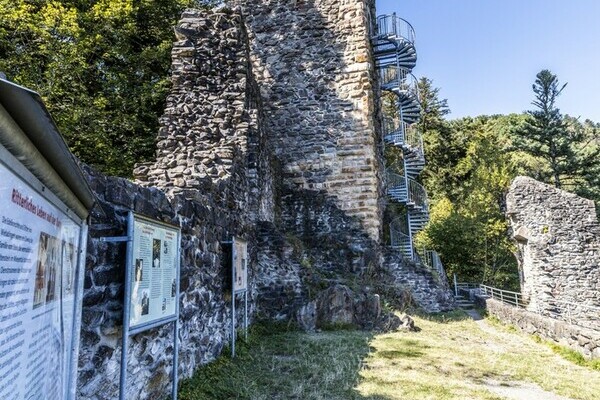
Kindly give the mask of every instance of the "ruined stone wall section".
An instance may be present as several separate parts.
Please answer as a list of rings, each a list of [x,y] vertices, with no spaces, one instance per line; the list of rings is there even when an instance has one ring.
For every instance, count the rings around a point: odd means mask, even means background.
[[[264,101],[265,113],[265,125],[285,173],[284,184],[302,190],[323,191],[334,199],[336,206],[361,222],[364,230],[375,240],[379,239],[381,220],[380,200],[381,186],[381,157],[378,138],[374,123],[376,108],[374,85],[375,73],[370,43],[373,0],[269,0],[258,2],[246,0],[232,0],[231,3],[241,5],[248,25],[253,71]]]
[[[274,212],[271,161],[269,157],[270,147],[261,125],[260,96],[257,84],[253,79],[249,57],[248,38],[240,11],[222,8],[212,11],[186,10],[175,29],[177,39],[172,50],[172,87],[160,125],[155,162],[139,164],[134,172],[137,184],[159,188],[170,195],[184,194],[190,199],[209,193],[221,199],[221,204],[232,208],[247,209],[252,220],[273,220]]]
[[[412,301],[423,310],[434,313],[439,312],[448,311],[456,308],[454,297],[447,280],[446,276],[441,277],[432,271],[422,266],[418,266],[412,263],[408,263],[399,252],[389,248],[384,254],[384,268],[390,278],[389,284],[400,294],[403,292],[409,293]]]
[[[518,258],[521,276],[522,292],[530,299],[529,310],[545,313],[561,313],[557,307],[557,300],[582,305],[600,307],[600,225],[597,219],[593,202],[527,177],[518,177],[513,182],[507,196],[507,211],[518,247]],[[589,312],[582,308],[575,308],[571,317],[587,318]]]
[[[87,251],[82,317],[81,346],[79,360],[77,398],[93,400],[110,400],[118,398],[122,327],[126,248],[124,243],[104,243],[101,238],[107,236],[122,236],[125,231],[128,210],[180,226],[182,230],[181,255],[179,341],[179,372],[181,380],[188,377],[200,366],[215,359],[229,342],[231,313],[230,300],[230,271],[225,268],[222,239],[234,235],[246,236],[243,215],[222,208],[214,201],[207,199],[202,203],[186,200],[181,194],[168,198],[161,190],[140,187],[124,179],[106,177],[87,169],[89,183],[99,202],[92,214]],[[128,371],[127,399],[145,400],[166,398],[170,391],[173,353],[173,325],[168,324],[130,337]],[[254,240],[250,240],[249,284],[253,293],[256,283],[256,248]],[[254,315],[254,301],[250,300],[250,318]]]

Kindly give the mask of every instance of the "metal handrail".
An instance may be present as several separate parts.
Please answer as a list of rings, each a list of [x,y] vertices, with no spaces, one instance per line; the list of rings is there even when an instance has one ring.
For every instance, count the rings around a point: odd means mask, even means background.
[[[402,247],[406,244],[411,242],[409,232],[408,226],[408,222],[406,216],[402,216],[392,221],[389,226],[390,230],[390,243],[392,247]]]
[[[390,168],[386,168],[386,181],[388,192],[391,190],[402,191],[407,193],[406,179],[404,176],[390,170]]]
[[[393,65],[379,66],[380,82],[382,90],[398,91],[407,95],[412,95],[420,103],[420,98],[417,78],[407,69]]]
[[[400,143],[410,149],[411,151],[416,152],[423,153],[423,139],[421,134],[416,125],[410,125],[405,122],[396,120],[396,119],[389,117],[383,117],[382,126],[384,139],[389,142]]]
[[[421,259],[423,260],[423,264],[430,269],[437,272],[441,280],[447,282],[447,276],[444,268],[440,258],[437,252],[432,250],[424,250]]]
[[[428,204],[427,193],[425,189],[421,184],[416,181],[412,179],[408,178],[408,202],[413,204],[418,207],[422,208],[424,210],[428,209]]]
[[[545,305],[537,303],[529,304],[529,299],[521,293],[512,291],[495,288],[485,285],[478,285],[463,283],[455,283],[455,292],[464,291],[477,290],[480,295],[497,300],[503,303],[527,310],[557,320],[561,320],[573,325],[577,325],[586,328],[596,330],[600,330],[600,307],[577,303],[559,300],[549,300]]]
[[[527,306],[528,302],[521,293],[500,289],[485,285],[479,285],[479,291],[481,295],[497,300],[501,301],[501,302],[521,308],[525,308]]]
[[[415,31],[412,25],[407,21],[402,18],[398,17],[394,14],[382,15],[377,17],[377,30],[375,38],[377,39],[388,38],[392,37],[393,38],[403,39],[414,44],[416,37]]]

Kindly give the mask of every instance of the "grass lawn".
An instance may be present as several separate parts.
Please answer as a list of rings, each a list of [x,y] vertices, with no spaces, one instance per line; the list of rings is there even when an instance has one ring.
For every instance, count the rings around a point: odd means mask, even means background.
[[[184,382],[180,390],[180,400],[218,399],[341,399],[418,400],[422,399],[497,400],[506,398],[489,391],[490,383],[509,387],[517,383],[533,383],[546,391],[574,399],[589,400],[600,400],[600,371],[587,366],[581,366],[560,356],[549,346],[535,339],[494,323],[478,324],[460,312],[426,318],[414,318],[421,332],[398,332],[376,335],[358,331],[335,331],[312,334],[262,330],[242,349],[234,361],[225,356],[198,371],[194,377]],[[531,396],[531,400],[544,399]]]

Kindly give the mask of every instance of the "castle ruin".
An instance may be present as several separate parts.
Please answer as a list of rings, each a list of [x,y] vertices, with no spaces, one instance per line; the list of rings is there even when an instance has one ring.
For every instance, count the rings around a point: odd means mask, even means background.
[[[176,41],[172,52],[172,87],[158,133],[156,161],[136,166],[134,182],[106,177],[87,169],[90,184],[99,201],[91,226],[86,273],[78,392],[80,397],[100,400],[114,398],[118,389],[124,265],[122,245],[102,242],[101,237],[122,234],[128,210],[182,226],[179,375],[188,378],[196,368],[216,358],[230,341],[231,291],[222,243],[236,236],[249,242],[249,319],[322,321],[319,307],[325,306],[332,290],[343,288],[348,322],[369,329],[380,323],[376,292],[383,290],[392,297],[407,295],[426,311],[443,311],[454,305],[440,261],[431,253],[422,258],[413,250],[412,237],[428,219],[427,195],[415,179],[425,163],[420,136],[411,126],[418,117],[418,91],[410,70],[415,64],[414,32],[408,23],[394,15],[377,19],[373,0],[267,0],[259,3],[235,0],[230,5],[209,11],[186,10],[175,30]],[[171,374],[172,330],[163,327],[130,337],[128,371],[137,378],[130,380],[126,392],[136,399],[160,398],[166,392]],[[398,118],[391,120],[382,119],[379,101],[383,90],[397,95]],[[392,172],[384,166],[383,145],[397,147],[404,155],[404,168]],[[384,220],[384,207],[390,200],[404,204],[408,213],[391,221]]]

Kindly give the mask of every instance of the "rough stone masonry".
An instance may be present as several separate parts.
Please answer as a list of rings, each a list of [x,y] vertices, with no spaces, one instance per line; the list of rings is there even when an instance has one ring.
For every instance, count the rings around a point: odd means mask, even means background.
[[[125,253],[124,245],[103,243],[100,238],[125,234],[125,218],[129,209],[182,227],[179,372],[181,378],[189,377],[197,367],[216,358],[228,342],[231,316],[229,274],[222,242],[236,236],[249,241],[250,319],[294,320],[310,331],[314,326],[350,322],[360,328],[394,327],[396,322],[381,310],[378,292],[383,282],[391,294],[412,292],[417,303],[430,312],[451,307],[447,285],[438,287],[430,272],[406,266],[392,250],[383,251],[379,238],[381,223],[381,155],[376,120],[374,68],[369,45],[373,0],[271,0],[239,2],[241,8],[219,8],[209,11],[186,10],[175,30],[176,38],[172,53],[172,87],[158,131],[156,161],[136,166],[135,181],[105,177],[88,169],[90,183],[100,203],[93,213],[86,266],[78,391],[78,398],[104,400],[117,398],[118,389]],[[129,354],[127,394],[132,399],[159,399],[167,396],[172,368],[172,329],[166,326],[132,336]],[[384,269],[385,260],[394,259]]]
[[[264,106],[264,123],[275,151],[282,163],[284,185],[295,188],[323,191],[329,195],[337,206],[348,215],[356,217],[373,240],[378,241],[381,229],[382,199],[381,176],[383,165],[382,154],[378,146],[381,142],[376,131],[376,92],[375,69],[371,52],[370,39],[373,33],[374,0],[266,0],[260,1],[232,0],[241,7],[246,19],[250,40],[250,58],[255,79],[259,87]]]
[[[598,312],[578,306],[600,307],[600,225],[597,218],[593,201],[589,200],[526,177],[518,177],[513,182],[507,196],[507,213],[509,217],[518,249],[517,255],[521,277],[522,292],[529,301],[528,309],[565,318],[568,310],[570,317],[583,321],[589,318],[598,322]]]

